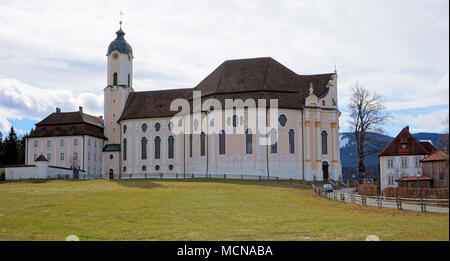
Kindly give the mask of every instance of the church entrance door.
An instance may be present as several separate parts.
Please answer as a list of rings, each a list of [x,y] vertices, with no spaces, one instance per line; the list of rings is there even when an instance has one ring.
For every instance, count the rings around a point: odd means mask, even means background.
[[[324,161],[322,164],[323,178],[324,181],[328,180],[329,176],[328,169],[329,165],[328,162]]]
[[[110,169],[109,172],[109,179],[113,179],[114,177],[113,169]]]

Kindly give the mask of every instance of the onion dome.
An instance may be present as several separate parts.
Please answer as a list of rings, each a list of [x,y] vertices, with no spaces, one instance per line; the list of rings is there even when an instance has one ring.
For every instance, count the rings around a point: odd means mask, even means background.
[[[132,49],[130,44],[126,41],[124,37],[125,33],[120,26],[120,29],[116,32],[117,36],[115,40],[111,42],[108,48],[107,56],[108,55],[109,55],[114,51],[118,51],[119,53],[128,54],[132,54]]]

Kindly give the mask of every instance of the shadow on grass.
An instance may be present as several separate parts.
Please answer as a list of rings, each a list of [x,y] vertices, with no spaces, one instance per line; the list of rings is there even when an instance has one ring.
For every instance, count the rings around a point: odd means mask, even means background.
[[[163,186],[157,183],[217,183],[239,185],[264,186],[277,187],[292,188],[311,189],[311,182],[301,181],[296,181],[288,182],[290,181],[260,180],[230,179],[208,178],[187,178],[185,179],[182,178],[178,179],[119,179],[110,180],[113,182],[117,182],[120,186],[143,188],[151,188]]]

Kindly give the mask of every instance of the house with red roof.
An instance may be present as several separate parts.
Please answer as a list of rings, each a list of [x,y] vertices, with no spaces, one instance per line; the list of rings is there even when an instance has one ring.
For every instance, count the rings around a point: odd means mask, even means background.
[[[380,165],[380,186],[382,191],[387,187],[409,186],[413,183],[417,184],[418,181],[422,187],[430,187],[433,179],[424,175],[422,169],[422,160],[437,150],[429,141],[418,141],[409,131],[409,126],[406,126],[386,147],[379,155]]]

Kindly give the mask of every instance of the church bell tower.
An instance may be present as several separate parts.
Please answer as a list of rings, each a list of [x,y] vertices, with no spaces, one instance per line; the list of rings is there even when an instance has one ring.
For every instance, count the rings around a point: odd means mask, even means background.
[[[105,176],[111,179],[120,177],[121,169],[120,159],[121,155],[121,128],[118,121],[121,116],[129,95],[133,90],[133,54],[131,46],[124,38],[125,34],[121,27],[123,22],[120,20],[120,27],[116,34],[116,39],[110,43],[107,53],[107,85],[104,89],[104,135],[106,136],[105,147],[103,148],[105,161],[104,162]]]
[[[107,144],[120,144],[120,127],[117,122],[121,115],[129,94],[134,91],[133,86],[133,53],[130,44],[125,40],[124,36],[125,34],[120,25],[120,29],[116,32],[117,38],[110,43],[107,54],[107,85],[104,91],[104,119],[105,135],[108,139]]]

